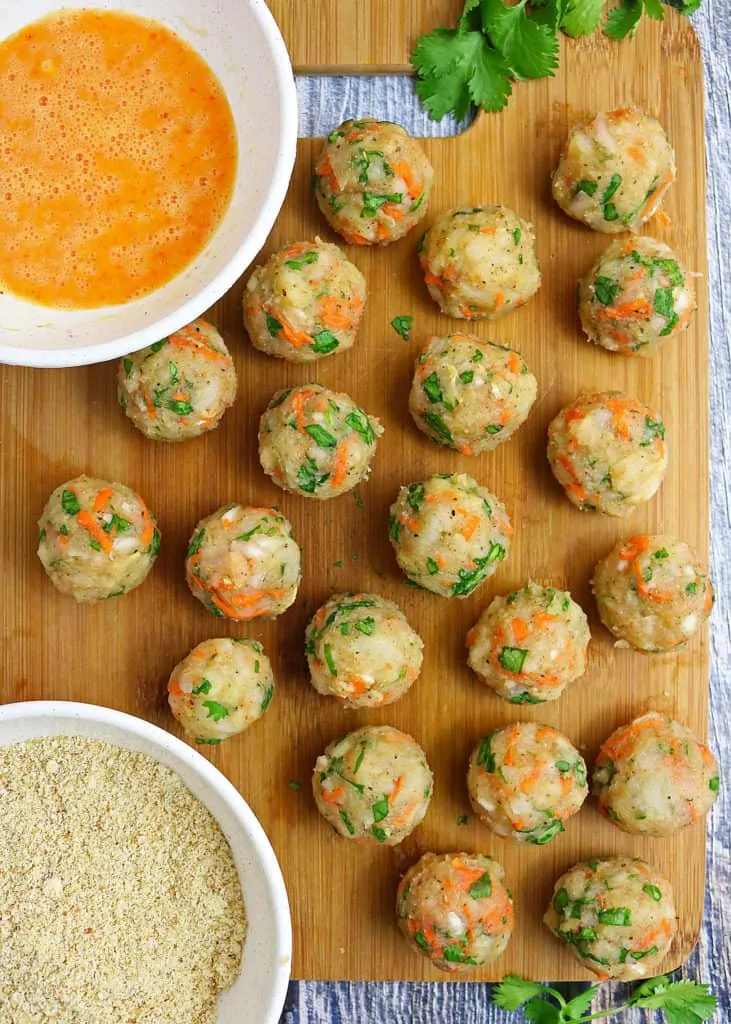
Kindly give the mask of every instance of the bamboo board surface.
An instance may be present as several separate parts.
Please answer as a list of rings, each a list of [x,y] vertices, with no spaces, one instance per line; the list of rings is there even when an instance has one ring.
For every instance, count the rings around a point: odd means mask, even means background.
[[[269,0],[268,5],[275,17],[285,38],[293,64],[298,71],[362,72],[365,65],[377,71],[397,70],[408,66],[413,39],[439,25],[448,26],[455,23],[463,7],[463,0],[430,0],[419,2],[411,0],[302,0]]]
[[[505,955],[476,979],[500,977],[508,972],[553,979],[589,977],[540,924],[555,878],[582,856],[632,852],[654,863],[674,881],[681,925],[667,969],[686,958],[698,934],[703,904],[705,832],[701,824],[669,840],[634,840],[601,819],[591,801],[549,847],[517,848],[496,837],[470,815],[467,826],[457,822],[469,809],[464,780],[468,753],[481,734],[519,718],[545,721],[564,730],[590,759],[611,729],[650,707],[668,711],[705,736],[708,698],[708,646],[706,634],[678,656],[652,659],[614,647],[595,614],[588,581],[594,564],[619,538],[642,530],[675,532],[708,556],[708,369],[702,79],[697,42],[685,20],[670,15],[664,27],[647,23],[633,46],[600,40],[566,44],[559,78],[518,86],[506,114],[482,117],[460,138],[424,142],[436,172],[430,216],[448,206],[500,201],[533,222],[544,285],[528,306],[493,325],[476,324],[478,335],[519,347],[539,382],[539,398],[525,427],[497,451],[472,459],[436,447],[414,428],[405,404],[415,358],[426,337],[456,328],[428,299],[414,255],[417,233],[382,251],[347,250],[366,276],[370,296],[357,346],[308,368],[267,358],[249,347],[240,321],[242,281],[210,312],[233,351],[240,379],[239,399],[215,434],[177,446],[154,444],[135,431],[115,404],[115,364],[51,371],[0,367],[0,609],[0,700],[44,698],[84,700],[126,710],[175,731],[164,697],[168,673],[195,643],[213,635],[249,635],[262,640],[274,663],[279,686],[269,713],[243,736],[203,751],[237,785],[264,825],[281,862],[290,895],[295,936],[294,977],[439,980],[444,977],[408,949],[394,925],[393,900],[399,875],[425,850],[483,850],[503,862],[516,899],[516,933]],[[608,241],[563,217],[550,198],[549,174],[569,124],[587,113],[634,102],[661,118],[677,148],[679,176],[666,204],[671,226],[650,225],[698,272],[699,309],[689,331],[653,360],[624,360],[585,344],[575,318],[575,282]],[[577,513],[555,485],[544,456],[546,424],[583,387],[632,391],[662,411],[672,458],[659,496],[625,522]],[[36,522],[51,489],[81,471],[126,483],[141,492],[159,519],[163,540],[159,561],[143,587],[119,600],[82,608],[53,589],[35,555]],[[510,556],[492,579],[465,601],[449,601],[405,587],[387,538],[387,510],[400,484],[445,471],[467,471],[504,499],[516,529]],[[523,584],[528,577],[569,588],[591,617],[589,671],[556,703],[516,708],[494,697],[465,665],[464,635],[492,596]],[[331,739],[363,724],[386,722],[412,733],[423,745],[435,774],[435,795],[424,823],[398,848],[360,847],[335,837],[321,820],[310,795],[311,766]],[[303,548],[303,583],[295,606],[275,623],[235,626],[214,618],[187,592],[182,565],[188,538],[197,519],[228,501],[281,506]],[[370,481],[353,494],[322,504],[282,493],[259,468],[256,443],[257,420],[274,389],[313,378],[353,397],[386,426]],[[345,712],[310,689],[303,653],[304,626],[331,591],[371,589],[397,601],[426,642],[423,675],[401,702],[379,711]],[[291,194],[265,249],[316,235],[332,239],[310,192],[310,165],[318,142],[301,141]],[[412,341],[406,344],[388,325],[394,315],[414,314]]]

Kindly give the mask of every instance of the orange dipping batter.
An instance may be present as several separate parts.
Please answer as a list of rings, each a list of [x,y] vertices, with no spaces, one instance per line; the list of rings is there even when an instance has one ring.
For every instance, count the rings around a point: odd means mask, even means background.
[[[120,304],[152,292],[176,276],[202,250],[223,217],[232,195],[237,162],[236,130],[229,104],[217,78],[199,55],[171,31],[155,22],[118,12],[85,9],[60,11],[28,26],[0,44],[0,288],[46,306],[74,308]]]

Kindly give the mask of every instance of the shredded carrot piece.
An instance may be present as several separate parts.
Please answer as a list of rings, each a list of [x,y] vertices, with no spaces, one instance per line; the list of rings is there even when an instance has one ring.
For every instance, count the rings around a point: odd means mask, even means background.
[[[330,295],[322,298],[318,304],[318,311],[319,319],[326,328],[333,329],[348,329],[354,327],[354,322],[361,314],[363,302],[355,296],[349,299]]]
[[[152,419],[156,419],[157,412],[148,389],[144,384],[141,384],[141,389],[148,415]]]
[[[470,309],[468,305],[464,304],[459,307],[459,311],[462,316],[467,319],[477,319],[479,314],[475,311]]]
[[[646,166],[647,162],[646,156],[641,147],[641,143],[637,144],[639,145],[628,147],[627,152],[628,154],[634,161],[642,166]]]
[[[447,282],[441,277],[430,272],[425,275],[425,283],[428,285],[433,285],[440,288],[444,288]]]
[[[81,510],[77,516],[77,522],[83,527],[107,554],[112,548],[112,541],[99,525],[96,519],[87,510]]]
[[[643,217],[650,211],[660,195],[673,180],[673,174],[669,170],[663,177],[643,205],[640,215]]]
[[[292,395],[292,404],[293,410],[297,424],[298,430],[302,433],[306,432],[306,427],[304,415],[304,407],[306,400],[316,393],[313,389],[308,388],[298,391]]]
[[[511,625],[514,637],[517,642],[523,641],[529,634],[529,630],[527,622],[523,619],[517,617],[512,619]]]
[[[575,495],[581,501],[586,500],[586,490],[580,483],[573,465],[570,459],[563,453],[557,453],[557,460],[571,478],[572,482],[564,487],[567,492]]]
[[[508,359],[508,369],[515,374],[520,374],[522,366],[522,362],[520,356],[515,352],[511,352]]]
[[[496,313],[504,306],[505,302],[505,294],[503,291],[499,291],[496,295],[493,307],[493,312]]]
[[[154,529],[150,515],[146,506],[138,494],[137,497],[141,505],[144,527],[140,539],[141,544],[146,547],[152,542],[154,534]]]
[[[325,802],[329,804],[336,804],[340,802],[340,800],[344,793],[344,787],[341,785],[330,791],[322,790],[322,797]]]
[[[646,299],[640,298],[615,306],[605,306],[600,312],[600,319],[606,319],[647,320],[652,316],[652,306]]]
[[[382,221],[378,221],[376,225],[376,234],[379,240],[386,240],[389,236],[389,232],[387,227]]]
[[[333,487],[338,487],[342,485],[346,478],[348,467],[348,441],[338,443],[335,454],[335,462],[331,482]]]
[[[392,163],[392,168],[403,180],[406,185],[408,194],[412,200],[416,200],[423,193],[423,184],[415,182],[411,168],[405,160]]]
[[[393,203],[384,203],[381,208],[383,213],[391,217],[395,220],[399,221],[403,219],[405,211],[395,204]]]
[[[319,177],[323,177],[327,179],[333,192],[339,192],[339,181],[330,161],[329,154],[325,153],[322,159],[316,168],[316,173]]]
[[[93,512],[98,514],[104,512],[113,494],[113,489],[109,487],[100,490],[96,495],[93,506]]]
[[[388,803],[392,806],[397,798],[406,777],[402,775],[395,780],[393,788],[391,792],[388,796]]]
[[[340,233],[347,244],[370,245],[372,244],[372,240],[364,236],[357,233],[347,232],[344,231]]]

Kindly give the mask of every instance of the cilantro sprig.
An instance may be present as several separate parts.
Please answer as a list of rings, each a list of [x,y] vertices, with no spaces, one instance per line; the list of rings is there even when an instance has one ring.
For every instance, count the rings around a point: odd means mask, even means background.
[[[600,986],[592,986],[571,1000],[566,1000],[559,991],[550,986],[530,981],[515,975],[508,975],[493,990],[493,1002],[499,1007],[508,1011],[523,1009],[525,1019],[536,1024],[584,1024],[613,1017],[629,1008],[659,1009],[663,1011],[667,1024],[698,1024],[711,1019],[717,1007],[717,1001],[705,985],[683,980],[674,982],[666,975],[649,979],[633,990],[626,1002],[618,1006],[592,1014],[589,1009]]]
[[[417,75],[416,91],[429,115],[436,121],[451,113],[460,121],[473,106],[496,113],[505,107],[511,95],[513,81],[553,76],[558,65],[558,32],[574,37],[592,34],[601,28],[611,39],[620,40],[634,34],[644,14],[655,20],[663,20],[663,0],[616,0],[605,17],[606,0],[466,0],[459,22],[455,28],[439,28],[418,38],[411,60]],[[673,6],[686,15],[696,11],[703,0],[673,0]]]

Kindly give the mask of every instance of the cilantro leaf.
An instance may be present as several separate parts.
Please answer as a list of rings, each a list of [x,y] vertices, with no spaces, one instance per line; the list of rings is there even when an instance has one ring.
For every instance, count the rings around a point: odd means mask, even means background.
[[[578,1021],[590,1010],[592,1002],[599,988],[594,984],[569,1001],[562,1011],[563,1015],[567,1021]]]
[[[621,0],[620,4],[609,12],[604,28],[604,34],[618,42],[628,36],[633,36],[641,19],[643,11],[643,0]]]
[[[569,0],[566,12],[562,20],[561,27],[566,34],[572,37],[592,34],[600,26],[605,0]]]
[[[430,116],[437,120],[451,112],[459,121],[465,117],[472,102],[488,110],[502,110],[511,92],[510,69],[507,63],[480,31],[468,31],[461,29],[439,29],[419,39],[412,56],[412,64],[418,75],[416,90]]]
[[[507,975],[500,983],[493,987],[492,996],[493,1003],[503,1009],[510,1011],[517,1010],[527,1002],[539,996],[545,991],[544,986],[515,975]]]
[[[667,975],[647,980],[636,989],[629,998],[629,1005],[642,1008],[663,1010],[669,1024],[694,1024],[698,1021],[710,1020],[717,1008],[717,1000],[709,991],[708,986],[704,984],[700,985],[690,981],[669,982]]]
[[[644,0],[644,10],[646,15],[652,19],[662,21],[664,18],[663,4],[662,0]]]
[[[571,0],[534,0],[532,16],[533,20],[538,24],[548,26],[554,33],[558,30],[565,16]]]
[[[408,341],[410,338],[410,332],[413,321],[413,316],[409,315],[401,315],[393,318],[390,323],[392,327],[404,340]]]
[[[558,1008],[552,1004],[540,998],[536,998],[524,1007],[524,1013],[526,1020],[532,1022],[532,1024],[561,1024],[562,1019],[561,1014]]]
[[[538,78],[552,75],[558,64],[558,42],[555,32],[547,25],[539,24],[527,14],[524,0],[507,7],[502,0],[482,0],[483,31],[488,33],[494,45],[507,61],[515,78]]]

